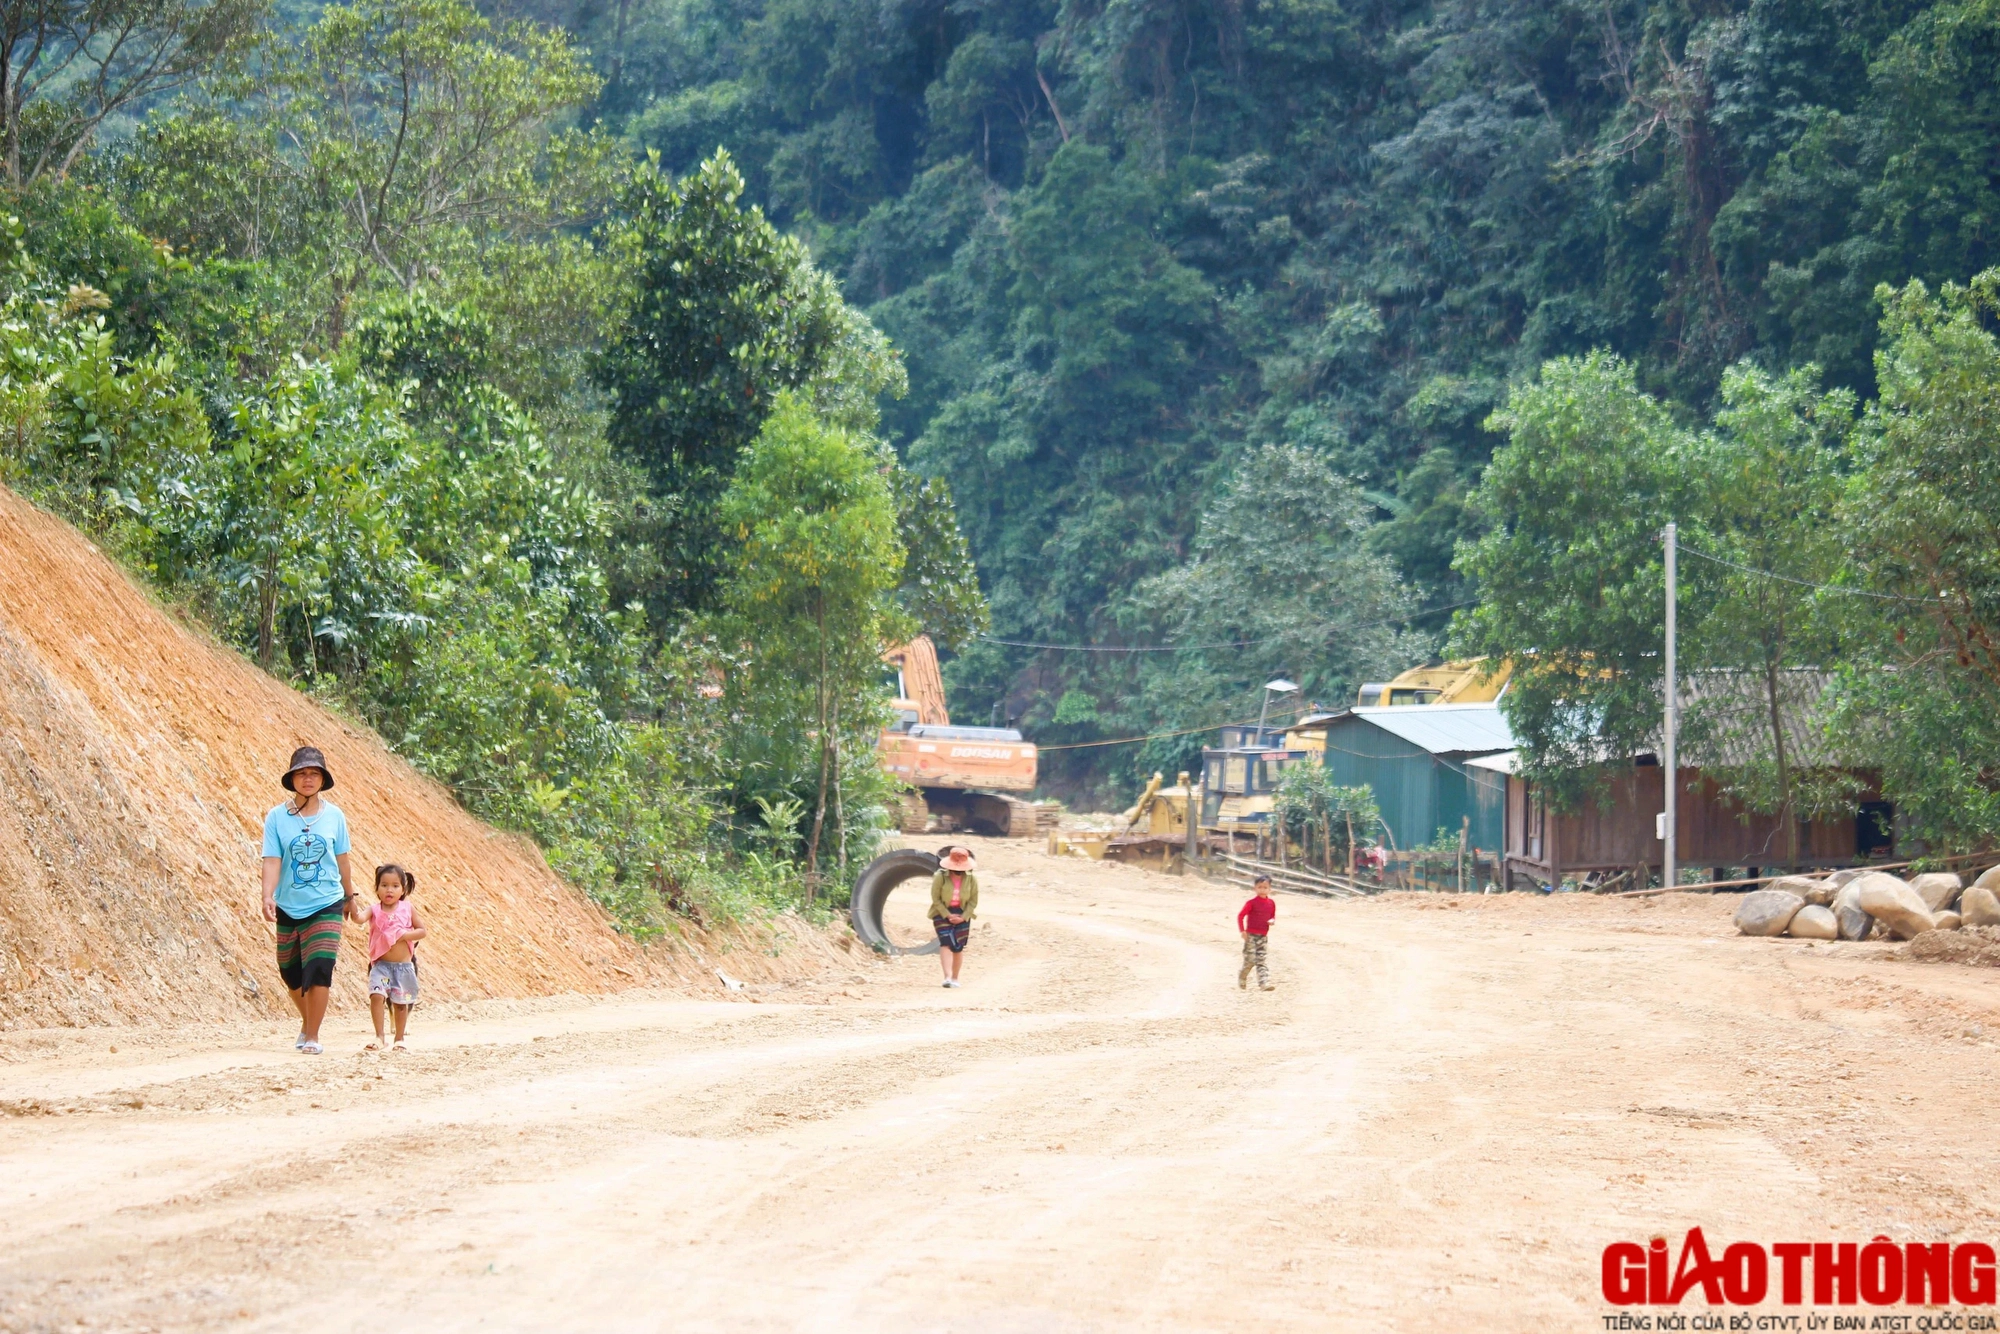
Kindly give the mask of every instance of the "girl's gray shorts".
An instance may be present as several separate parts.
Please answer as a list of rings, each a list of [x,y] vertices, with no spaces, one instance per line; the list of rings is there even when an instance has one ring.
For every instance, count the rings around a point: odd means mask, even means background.
[[[369,972],[369,995],[386,997],[393,1004],[412,1004],[418,999],[419,989],[417,969],[414,960],[398,963],[379,960],[371,965]]]

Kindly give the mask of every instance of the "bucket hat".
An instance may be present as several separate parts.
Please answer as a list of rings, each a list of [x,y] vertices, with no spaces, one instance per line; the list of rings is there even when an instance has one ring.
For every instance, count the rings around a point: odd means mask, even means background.
[[[956,846],[949,849],[941,859],[941,865],[947,869],[957,871],[970,871],[974,863],[970,850],[962,846]]]
[[[317,747],[306,746],[297,748],[292,754],[288,768],[281,778],[281,784],[288,790],[294,790],[294,775],[304,769],[318,769],[324,778],[322,790],[331,790],[335,785],[334,778],[327,766],[322,752]]]

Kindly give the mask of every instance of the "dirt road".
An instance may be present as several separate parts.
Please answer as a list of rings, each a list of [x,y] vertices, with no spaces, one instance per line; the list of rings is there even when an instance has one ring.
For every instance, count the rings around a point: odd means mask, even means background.
[[[1602,1329],[1597,1260],[1605,1242],[1700,1225],[1725,1240],[1993,1238],[2000,1226],[1993,1123],[2000,975],[1887,961],[1888,948],[1736,939],[1725,900],[1411,899],[1340,904],[1283,896],[1273,948],[1277,993],[1236,989],[1235,890],[988,843],[966,989],[941,990],[932,958],[866,961],[814,985],[708,1002],[655,995],[420,1011],[408,1055],[362,1055],[363,1016],[336,1013],[327,1057],[297,1057],[279,1029],[0,1035],[0,1329],[637,1330]]]

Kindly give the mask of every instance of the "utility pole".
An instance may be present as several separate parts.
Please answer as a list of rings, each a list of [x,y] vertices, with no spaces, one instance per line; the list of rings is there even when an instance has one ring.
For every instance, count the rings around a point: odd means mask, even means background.
[[[1663,851],[1663,885],[1670,889],[1677,882],[1677,523],[1670,520],[1665,528],[1664,750],[1662,762],[1664,776]]]

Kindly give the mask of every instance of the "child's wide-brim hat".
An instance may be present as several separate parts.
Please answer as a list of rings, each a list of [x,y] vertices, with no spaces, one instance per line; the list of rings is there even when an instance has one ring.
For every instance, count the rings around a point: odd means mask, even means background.
[[[323,777],[323,790],[329,790],[335,786],[335,781],[320,750],[310,746],[297,748],[292,754],[289,766],[279,781],[288,790],[295,790],[294,776],[302,770],[317,769]]]
[[[973,857],[968,849],[961,847],[954,847],[941,859],[941,863],[947,870],[966,871],[973,867]]]

